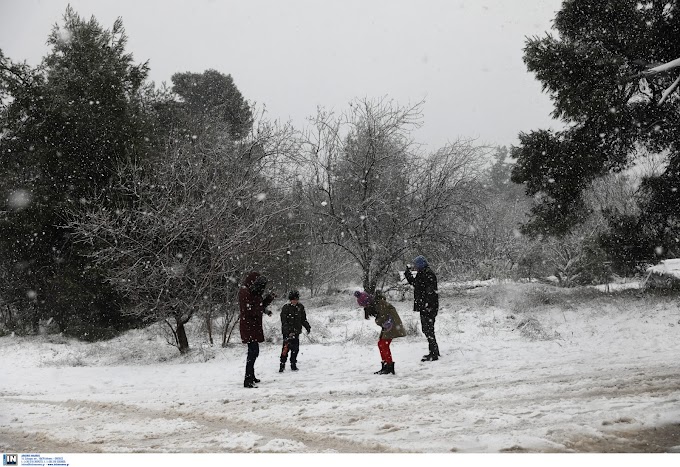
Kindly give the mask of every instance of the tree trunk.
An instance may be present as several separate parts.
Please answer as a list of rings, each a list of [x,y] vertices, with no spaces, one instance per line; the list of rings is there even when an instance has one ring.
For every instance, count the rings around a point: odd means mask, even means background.
[[[376,282],[374,277],[371,281],[370,276],[370,272],[368,271],[364,271],[363,278],[363,285],[364,291],[372,295],[375,293],[376,286]]]
[[[229,341],[234,329],[239,323],[240,318],[239,314],[233,313],[229,313],[229,306],[228,304],[224,317],[224,327],[222,335],[222,348],[226,347]]]
[[[30,321],[32,333],[37,335],[38,333],[39,335],[39,327],[40,317],[38,309],[35,307],[33,307],[33,312],[30,317]],[[63,331],[60,325],[60,332],[64,332]]]
[[[224,320],[224,326],[222,334],[222,341],[221,345],[224,349],[225,348],[227,343],[227,337],[229,333],[229,329],[228,314],[226,314]]]
[[[177,331],[176,329],[177,336],[177,340],[178,348],[181,354],[186,354],[189,350],[189,345],[184,324],[184,322],[177,320]]]
[[[212,310],[207,313],[206,319],[206,323],[209,340],[210,344],[212,345],[214,344],[213,340],[212,331]]]
[[[14,322],[11,308],[9,304],[6,305],[7,311],[5,322],[6,327],[11,330],[14,330],[15,326]]]

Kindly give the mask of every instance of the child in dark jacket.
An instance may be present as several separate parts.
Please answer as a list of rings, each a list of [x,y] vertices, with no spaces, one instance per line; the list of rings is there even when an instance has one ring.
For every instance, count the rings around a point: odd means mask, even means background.
[[[299,350],[299,336],[302,331],[303,326],[309,335],[311,327],[307,320],[304,306],[299,301],[299,292],[293,289],[288,296],[290,302],[282,307],[281,313],[281,317],[283,340],[283,345],[280,360],[280,365],[279,372],[285,371],[285,366],[289,351],[290,355],[291,371],[298,371],[297,362],[297,357]]]
[[[395,374],[394,364],[391,353],[390,344],[394,338],[403,337],[406,333],[401,320],[394,306],[389,303],[381,292],[376,292],[375,296],[369,294],[365,292],[356,291],[354,295],[357,299],[357,303],[365,309],[365,316],[367,320],[371,316],[375,317],[375,322],[381,329],[378,345],[382,361],[382,369],[374,373],[379,375],[391,374]]]

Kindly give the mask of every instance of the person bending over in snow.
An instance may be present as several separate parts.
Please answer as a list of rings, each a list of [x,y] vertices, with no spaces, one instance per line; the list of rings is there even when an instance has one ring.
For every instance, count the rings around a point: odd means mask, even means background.
[[[299,293],[296,289],[289,293],[288,298],[291,302],[284,305],[281,310],[281,319],[283,339],[283,346],[280,358],[280,365],[279,372],[284,372],[289,350],[290,352],[290,362],[292,371],[298,371],[297,364],[297,357],[299,350],[299,336],[302,331],[303,326],[309,335],[311,327],[307,320],[304,306],[299,301]]]
[[[381,331],[378,343],[378,346],[382,361],[382,368],[374,374],[395,374],[394,364],[390,349],[390,344],[394,338],[403,337],[406,333],[401,320],[394,306],[388,303],[382,292],[378,292],[373,296],[365,292],[356,291],[353,295],[357,298],[357,302],[365,311],[365,318],[367,319],[371,316],[375,317],[375,323],[381,327]]]

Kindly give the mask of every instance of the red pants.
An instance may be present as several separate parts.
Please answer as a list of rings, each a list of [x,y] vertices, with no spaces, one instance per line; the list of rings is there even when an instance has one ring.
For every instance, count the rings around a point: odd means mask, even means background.
[[[390,349],[390,345],[393,339],[379,339],[378,343],[378,347],[380,352],[381,358],[385,363],[393,363]]]

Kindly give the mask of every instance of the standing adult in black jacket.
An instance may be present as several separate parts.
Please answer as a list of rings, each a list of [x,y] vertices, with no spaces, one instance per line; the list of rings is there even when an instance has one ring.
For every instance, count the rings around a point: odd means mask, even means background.
[[[265,341],[262,323],[263,313],[271,317],[272,312],[265,308],[277,297],[273,292],[263,297],[267,282],[267,278],[254,270],[248,274],[240,288],[238,294],[240,313],[239,320],[242,342],[248,346],[244,384],[245,388],[258,388],[254,385],[260,381],[255,375],[255,362],[259,355],[259,343]]]
[[[435,320],[438,313],[439,303],[437,280],[435,273],[430,268],[426,259],[422,256],[417,256],[413,261],[413,266],[417,273],[415,278],[407,265],[404,275],[406,279],[414,288],[414,310],[420,313],[422,331],[425,335],[428,341],[429,349],[429,354],[423,356],[422,361],[436,361],[440,356],[439,350],[435,336]]]
[[[280,365],[279,372],[284,372],[289,350],[290,354],[291,371],[298,371],[297,362],[297,357],[299,350],[299,336],[302,331],[303,326],[309,335],[311,327],[307,320],[304,306],[299,301],[299,293],[296,289],[289,293],[288,298],[291,302],[282,306],[281,317],[283,340],[283,346],[280,358]]]

